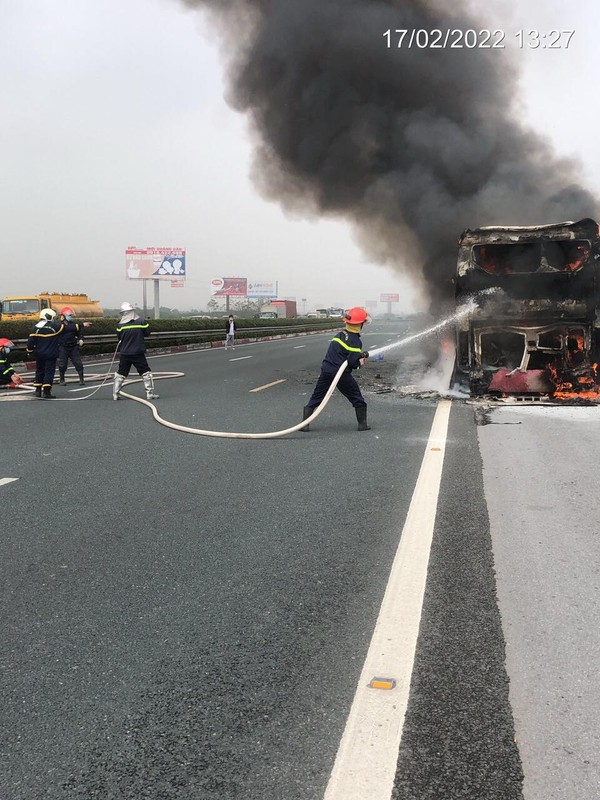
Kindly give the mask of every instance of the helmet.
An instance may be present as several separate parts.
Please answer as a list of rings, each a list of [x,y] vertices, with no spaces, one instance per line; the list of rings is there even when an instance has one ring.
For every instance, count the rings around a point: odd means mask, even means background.
[[[121,312],[133,311],[134,307],[128,302],[123,302],[120,307]]]
[[[56,316],[56,312],[50,308],[44,308],[40,313],[40,320],[51,321]]]
[[[0,338],[0,347],[10,347],[10,348],[14,347],[14,343],[10,340],[6,338]]]
[[[345,312],[344,317],[344,321],[349,324],[358,325],[363,323],[367,321],[368,317],[366,310],[360,307],[354,307]]]
[[[60,314],[64,316],[70,315],[74,315],[73,309],[67,306],[60,310]]]

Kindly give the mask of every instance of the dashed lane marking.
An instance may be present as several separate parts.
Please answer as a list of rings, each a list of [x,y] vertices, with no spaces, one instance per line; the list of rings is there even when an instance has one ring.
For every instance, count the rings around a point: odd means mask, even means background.
[[[301,349],[306,347],[306,345],[297,345],[299,346],[294,346],[293,349]]]
[[[242,357],[238,357],[229,359],[230,361],[231,362],[248,359],[252,358],[254,356],[246,356]]]
[[[6,477],[8,478],[0,478],[0,486],[8,484],[16,481],[20,479],[18,478],[10,478]]]
[[[420,622],[441,479],[451,402],[444,399],[438,404],[424,456],[370,645],[324,798],[330,800],[391,800],[409,692]],[[385,676],[385,691],[373,676]]]
[[[249,390],[251,394],[253,392],[258,392],[276,385],[286,382],[287,379],[280,379],[265,385]]]

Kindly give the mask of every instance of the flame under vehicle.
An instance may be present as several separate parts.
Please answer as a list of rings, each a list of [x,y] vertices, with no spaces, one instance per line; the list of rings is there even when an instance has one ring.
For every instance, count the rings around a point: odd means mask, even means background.
[[[38,295],[30,295],[14,296],[3,298],[2,305],[2,320],[38,320],[40,313],[44,308],[50,308],[59,313],[61,309],[66,306],[70,307],[78,319],[101,317],[103,313],[103,309],[97,300],[92,300],[85,294],[42,293]]]
[[[597,221],[590,219],[529,227],[485,227],[465,230],[460,238],[456,282],[457,307],[474,300],[472,310],[457,321],[455,381],[472,395],[523,400],[584,400],[600,402],[597,371],[600,352],[600,240]]]

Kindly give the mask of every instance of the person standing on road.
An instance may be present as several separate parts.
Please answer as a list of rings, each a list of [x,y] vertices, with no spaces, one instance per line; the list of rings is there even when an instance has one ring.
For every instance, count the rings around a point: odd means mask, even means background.
[[[8,359],[8,355],[15,344],[11,340],[4,338],[0,338],[0,386],[5,386],[9,388],[15,388],[23,382],[21,377],[15,371]]]
[[[63,332],[60,337],[59,344],[58,366],[59,372],[59,383],[65,386],[65,374],[70,360],[78,373],[80,385],[84,385],[84,370],[79,348],[83,345],[84,327],[89,327],[90,323],[81,323],[73,320],[74,314],[73,310],[69,307],[63,307],[60,312],[60,318],[64,326]]]
[[[344,314],[345,328],[332,339],[321,366],[321,371],[310,400],[303,410],[303,420],[307,419],[321,403],[341,365],[347,360],[348,364],[336,387],[349,401],[355,410],[359,431],[370,430],[367,421],[367,405],[351,372],[363,366],[369,355],[363,348],[360,333],[364,324],[368,318],[368,314],[363,308],[353,307]],[[301,431],[308,432],[310,427],[306,425]]]
[[[236,324],[233,315],[229,315],[228,319],[226,323],[226,330],[225,351],[231,346],[235,350],[235,340]]]
[[[120,308],[122,316],[116,330],[119,344],[120,354],[119,366],[114,376],[113,393],[113,400],[119,400],[121,388],[130,371],[131,365],[135,367],[143,380],[147,399],[151,400],[160,398],[154,391],[153,377],[145,353],[146,349],[145,338],[149,333],[149,323],[143,318],[137,315],[133,306],[127,302],[123,302]]]
[[[34,383],[36,397],[44,399],[54,399],[52,392],[60,339],[60,335],[64,328],[63,324],[55,321],[56,312],[49,308],[40,311],[40,320],[35,325],[27,340],[27,355],[36,359],[36,369]]]

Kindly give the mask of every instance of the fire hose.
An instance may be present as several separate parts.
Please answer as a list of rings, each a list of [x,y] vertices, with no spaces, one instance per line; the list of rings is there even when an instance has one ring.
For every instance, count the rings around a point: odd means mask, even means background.
[[[162,418],[154,404],[147,400],[121,391],[120,395],[149,407],[155,420],[160,424],[172,429],[181,431],[185,433],[211,437],[245,439],[263,439],[278,438],[297,431],[308,425],[318,417],[325,408],[349,362],[344,361],[339,368],[322,402],[315,409],[311,416],[293,426],[283,430],[263,433],[247,433],[212,431],[176,424]],[[183,373],[168,373],[162,377],[172,377],[184,375]],[[160,373],[155,377],[161,377]]]

